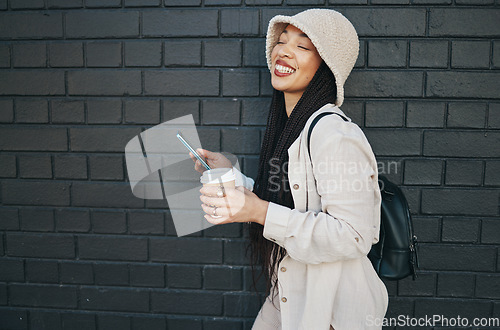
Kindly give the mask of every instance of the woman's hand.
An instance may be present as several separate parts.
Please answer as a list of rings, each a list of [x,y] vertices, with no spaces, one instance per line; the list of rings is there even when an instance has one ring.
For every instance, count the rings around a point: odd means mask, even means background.
[[[241,186],[230,189],[225,189],[225,197],[217,197],[218,187],[208,186],[200,189],[201,194],[200,198],[203,203],[202,207],[206,214],[205,219],[213,224],[223,224],[237,222],[256,222],[264,225],[269,202],[263,200],[249,190]]]
[[[232,168],[233,166],[230,160],[220,153],[212,152],[204,149],[198,148],[196,150],[199,155],[205,159],[208,165],[212,168]],[[189,154],[191,158],[195,163],[195,170],[199,172],[199,173],[203,173],[206,169],[196,157],[190,152]]]

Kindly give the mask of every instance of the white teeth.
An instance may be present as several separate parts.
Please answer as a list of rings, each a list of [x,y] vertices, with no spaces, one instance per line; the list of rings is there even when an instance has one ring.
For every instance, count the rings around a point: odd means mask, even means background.
[[[276,65],[276,70],[281,73],[294,73],[295,71],[294,69],[277,64]]]

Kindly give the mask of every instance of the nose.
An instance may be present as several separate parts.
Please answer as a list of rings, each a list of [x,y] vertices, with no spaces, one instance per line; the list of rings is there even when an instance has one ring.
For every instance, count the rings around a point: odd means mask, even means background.
[[[289,58],[293,57],[293,52],[291,50],[287,45],[288,44],[282,44],[279,50],[278,55],[281,57],[287,57]]]

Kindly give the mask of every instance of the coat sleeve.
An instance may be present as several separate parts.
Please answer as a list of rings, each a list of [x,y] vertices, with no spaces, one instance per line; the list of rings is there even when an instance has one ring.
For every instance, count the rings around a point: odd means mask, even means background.
[[[252,178],[248,177],[245,175],[235,167],[233,167],[233,171],[235,174],[235,185],[238,186],[243,186],[252,192],[254,184],[254,180]]]
[[[296,209],[292,209],[270,202],[266,218],[263,235],[286,249],[291,258],[304,263],[315,264],[357,258],[367,255],[373,243],[377,242],[380,224],[380,194],[376,161],[371,148],[364,134],[355,123],[335,121],[340,128],[325,138],[325,134],[314,134],[316,129],[331,132],[331,126],[325,125],[328,121],[318,123],[311,136],[311,151],[314,179],[309,179],[309,189],[315,186],[321,199],[321,212],[308,211],[302,212]]]

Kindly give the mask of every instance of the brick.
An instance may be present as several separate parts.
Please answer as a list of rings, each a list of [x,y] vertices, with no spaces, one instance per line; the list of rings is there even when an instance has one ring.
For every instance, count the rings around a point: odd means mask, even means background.
[[[413,2],[412,3],[421,5],[422,4],[428,4],[435,5],[446,4],[448,5],[452,3],[452,0],[413,0]]]
[[[204,268],[204,289],[222,290],[226,291],[241,290],[243,282],[242,281],[242,268],[208,266]]]
[[[378,156],[382,156],[395,155],[399,156],[406,155],[420,155],[421,135],[420,131],[410,130],[398,130],[394,129],[390,130],[380,129],[366,129],[364,132],[374,152]]]
[[[481,298],[485,298],[498,299],[500,296],[499,291],[500,293],[500,276],[491,274],[480,274],[476,276],[476,296]]]
[[[271,84],[271,78],[269,70],[265,69],[267,70],[264,70],[260,71],[260,95],[263,96],[272,96],[273,94],[273,88]]]
[[[131,319],[129,316],[111,315],[103,314],[105,315],[97,315],[97,323],[99,329],[120,330],[131,330]]]
[[[163,212],[155,212],[131,211],[128,216],[128,224],[130,233],[135,234],[164,234],[164,217]]]
[[[260,98],[258,99],[247,99],[243,100],[242,111],[242,125],[266,125],[270,106],[271,102],[270,99],[265,98],[265,99]]]
[[[232,265],[249,265],[249,259],[245,252],[246,248],[245,242],[241,240],[224,240],[224,263]]]
[[[261,144],[259,138],[259,132],[252,128],[228,128],[222,130],[222,151],[223,151],[235,154],[259,154]]]
[[[13,66],[17,68],[30,67],[47,67],[46,48],[46,43],[27,43],[25,44],[13,44],[12,48]]]
[[[45,205],[64,206],[69,205],[69,184],[60,182],[25,182],[19,181],[17,182],[5,182],[2,186],[3,203],[6,205]]]
[[[235,70],[231,69],[231,70],[222,72],[222,76],[223,82],[222,87],[224,96],[259,96],[259,76],[258,72],[254,71],[245,71]]]
[[[461,215],[469,215],[498,216],[498,191],[483,190],[449,189],[422,189],[422,214],[438,214]],[[481,204],[480,208],[476,207]]]
[[[8,208],[4,206],[3,205],[1,209],[0,207],[0,217],[3,221],[0,221],[0,230],[18,230],[19,228],[18,210],[15,208]]]
[[[112,233],[119,234],[126,233],[127,229],[126,220],[126,213],[119,211],[94,211],[91,213],[92,223],[92,229],[94,233]]]
[[[479,241],[479,223],[478,219],[460,218],[450,218],[444,217],[442,223],[442,242],[466,242],[475,243]]]
[[[192,114],[195,124],[200,124],[200,116],[199,103],[197,100],[187,99],[182,99],[178,100],[174,99],[170,99],[166,100],[162,100],[161,122],[163,122],[174,119],[185,115]]]
[[[160,0],[125,0],[125,7],[159,7],[162,1]]]
[[[79,236],[78,241],[79,255],[80,259],[112,260],[131,261],[145,261],[148,257],[147,240],[142,238],[117,237],[95,236]]]
[[[202,263],[206,264],[222,262],[222,243],[221,241],[192,238],[150,238],[150,257],[152,261],[169,262],[184,262],[188,260],[192,263]]]
[[[200,41],[193,41],[165,41],[165,45],[164,60],[165,66],[201,66],[201,54],[202,50]]]
[[[218,70],[186,70],[173,70],[151,71],[147,71],[144,73],[145,83],[145,95],[176,96],[219,96],[219,74]]]
[[[380,101],[378,102],[366,102],[366,112],[365,123],[366,127],[402,127],[404,118],[404,102],[384,101]]]
[[[109,264],[107,263],[96,263],[93,268],[94,272],[95,284],[105,286],[128,286],[129,282],[128,267],[126,264],[118,263]]]
[[[76,182],[72,184],[72,206],[95,207],[118,208],[142,208],[144,201],[133,196],[130,187],[127,183],[90,183]]]
[[[446,160],[446,172],[445,185],[468,185],[477,186],[481,185],[482,179],[483,165],[483,161],[478,161]]]
[[[500,66],[500,41],[493,41],[493,51],[492,64],[494,68],[499,68]]]
[[[438,274],[437,292],[439,296],[450,297],[470,297],[474,296],[474,275],[470,274],[456,273],[451,273],[446,272]]]
[[[283,1],[284,0],[245,0],[245,4],[250,5],[281,5]]]
[[[10,13],[6,16],[5,13],[0,21],[0,38],[5,39],[21,39],[25,38],[34,39],[55,38],[59,38],[63,37],[62,13],[58,12],[36,12],[30,13],[24,12],[22,13]]]
[[[259,33],[259,11],[252,9],[221,9],[221,32],[223,36],[257,36]]]
[[[19,174],[21,178],[52,178],[52,174],[51,157],[47,155],[18,155],[19,167]]]
[[[356,123],[360,128],[364,128],[364,121],[365,123],[364,117],[363,102],[355,101],[345,101],[342,105],[342,110],[347,116],[351,118],[352,122]]]
[[[20,99],[15,101],[15,112],[16,122],[21,123],[47,123],[49,119],[48,118],[48,105],[46,100],[32,99]]]
[[[441,160],[435,160],[430,159],[426,160],[406,160],[404,170],[404,183],[409,185],[413,184],[422,185],[440,185],[441,182],[443,163]]]
[[[354,65],[355,68],[361,67],[361,68],[365,67],[365,65],[367,61],[367,46],[364,46],[368,43],[360,39],[359,44],[359,51],[358,56]]]
[[[7,305],[7,288],[6,284],[0,284],[0,305]]]
[[[198,6],[201,4],[201,0],[164,0],[165,6]]]
[[[61,314],[57,312],[50,312],[38,310],[33,310],[35,311],[30,311],[30,325],[32,329],[46,329],[61,330]]]
[[[90,176],[91,180],[105,180],[122,181],[124,176],[123,171],[123,155],[90,155],[89,160]]]
[[[54,155],[54,177],[57,179],[87,179],[87,158],[83,155]]]
[[[85,3],[87,8],[106,7],[112,7],[116,8],[121,7],[121,0],[85,0]]]
[[[500,221],[497,219],[484,219],[482,220],[481,229],[481,243],[492,244],[498,244],[500,240],[499,237],[498,233],[500,229]]]
[[[10,100],[6,99],[4,100],[0,100],[0,123],[10,123],[14,121],[14,119],[13,100]]]
[[[202,286],[202,271],[201,267],[197,266],[173,265],[167,265],[167,278],[168,282],[167,286],[170,288],[187,288],[200,289]]]
[[[202,147],[208,150],[219,152],[220,150],[221,143],[220,130],[218,129],[204,128],[200,127],[198,130],[198,133],[200,137],[200,141],[202,141]]]
[[[239,330],[243,329],[243,322],[235,320],[213,319],[211,320],[205,320],[203,326],[205,330],[230,329]]]
[[[243,65],[247,67],[267,67],[267,64],[264,49],[265,51],[265,40],[261,39],[248,39],[244,40],[243,45]]]
[[[116,70],[110,71],[104,71],[91,70],[87,71],[68,71],[68,93],[71,95],[89,95],[102,96],[113,95],[117,96],[126,95],[139,95],[141,92],[141,75],[140,71],[133,70],[125,71],[120,71]]]
[[[500,132],[489,132],[485,134],[481,132],[463,131],[426,131],[424,134],[424,142],[423,154],[426,156],[436,156],[443,157],[447,156],[466,157],[500,157],[500,149],[491,148],[492,145],[498,144],[500,137]]]
[[[48,0],[48,8],[82,8],[83,6],[82,1],[84,0]]]
[[[49,65],[52,67],[83,67],[83,47],[81,42],[66,42],[62,43],[58,42],[59,43],[50,43],[48,49],[49,47]]]
[[[422,97],[423,76],[422,72],[408,71],[409,72],[371,71],[353,71],[347,80],[344,88],[347,97]]]
[[[255,180],[257,176],[258,171],[259,161],[258,157],[254,156],[255,157],[248,157],[248,156],[244,158],[244,162],[245,174]]]
[[[202,110],[203,124],[228,125],[239,125],[240,121],[240,101],[235,99],[229,100],[223,100],[220,99],[216,100],[206,100],[202,102]]]
[[[213,226],[204,230],[203,232],[203,236],[206,237],[227,238],[236,237],[241,237],[241,229],[242,225],[238,223],[235,223],[231,224],[227,224],[224,226]]]
[[[72,313],[61,313],[61,323],[63,328],[89,330],[96,329],[95,316],[91,314],[86,313],[86,314],[79,313],[75,313],[71,312]]]
[[[398,296],[435,296],[436,280],[436,274],[428,274],[424,273],[418,275],[418,281],[414,281],[410,276],[397,282],[398,284]]]
[[[204,42],[204,66],[227,67],[237,67],[241,65],[242,52],[241,49],[242,48],[240,40],[211,40]]]
[[[177,37],[204,36],[202,37],[218,36],[218,11],[205,9],[199,10],[170,9],[167,11],[143,12],[143,25],[142,29],[143,36],[152,37]]]
[[[56,285],[44,285],[12,284],[10,287],[10,299],[13,306],[47,307],[64,308],[77,308],[77,295],[76,288]]]
[[[132,318],[132,322],[133,326],[132,329],[134,330],[138,330],[161,329],[174,329],[176,328],[170,326],[167,328],[167,323],[165,317],[161,316],[147,316],[143,317],[139,316],[135,316]]]
[[[85,151],[90,152],[94,151],[105,152],[123,152],[124,149],[129,140],[140,133],[140,128],[112,128],[108,127],[96,128],[87,127],[83,128],[70,128],[70,138],[72,151]]]
[[[406,67],[407,51],[408,46],[406,41],[400,40],[374,40],[368,42],[368,67]]]
[[[64,80],[64,72],[60,71],[34,70],[24,70],[20,71],[4,71],[0,77],[0,95],[64,95],[65,91]]]
[[[161,66],[162,62],[162,43],[159,41],[134,41],[130,42],[124,42],[125,56],[125,66],[130,67],[157,67]]]
[[[88,210],[66,209],[59,209],[55,211],[56,228],[58,232],[89,232],[90,228],[90,216]]]
[[[30,231],[49,232],[54,231],[54,213],[52,209],[47,209],[32,208],[28,209],[21,209],[20,213],[21,231]]]
[[[419,248],[419,257],[422,256],[419,260],[421,270],[437,270],[441,271],[448,270],[453,270],[472,271],[476,272],[481,271],[494,271],[495,267],[496,249],[492,247],[449,245],[425,245],[421,244]],[[460,256],[460,258],[450,258],[450,256]]]
[[[484,128],[485,124],[486,112],[486,103],[482,103],[460,102],[451,102],[448,107],[447,122],[447,127],[453,127],[476,128]]]
[[[62,283],[77,284],[93,284],[94,280],[93,269],[92,264],[88,263],[72,262],[60,262],[60,280]]]
[[[3,258],[0,261],[0,280],[4,282],[24,282],[24,265],[22,260],[7,259]]]
[[[7,255],[11,256],[41,258],[55,258],[59,259],[70,258],[74,258],[75,254],[74,243],[73,237],[69,235],[30,234],[7,234],[6,237]]]
[[[51,103],[51,117],[52,123],[85,123],[85,118],[84,101],[76,100],[52,100]]]
[[[451,68],[489,68],[490,62],[490,41],[452,41]]]
[[[372,8],[349,8],[341,11],[352,23],[356,28],[357,33],[360,37],[371,36],[424,36],[426,28],[426,12],[424,8],[378,8],[375,14]]]
[[[287,0],[287,5],[323,5],[325,4],[325,0]]]
[[[489,185],[500,186],[500,178],[498,174],[499,172],[500,174],[500,161],[487,161],[485,167],[485,179],[484,184],[488,186]]]
[[[223,302],[222,295],[223,294],[207,292],[181,292],[159,291],[153,291],[151,294],[151,307],[153,312],[157,312],[173,314],[221,315]]]
[[[444,127],[444,122],[446,107],[446,103],[442,102],[414,101],[408,101],[407,105],[406,122],[406,127]]]
[[[165,287],[165,273],[164,266],[160,265],[138,264],[134,264],[129,266],[130,276],[130,285],[134,286],[147,287]]]
[[[257,314],[261,306],[258,296],[251,294],[245,293],[247,294],[228,294],[224,296],[225,315],[236,317],[252,317]]]
[[[410,42],[410,52],[409,67],[422,67],[443,68],[447,68],[448,64],[448,41],[432,40],[414,40]]]
[[[43,0],[10,0],[10,8],[13,9],[43,9],[45,5]]]
[[[7,310],[0,309],[0,318],[2,321],[2,326],[6,329],[28,329],[28,323],[27,325],[28,317],[27,311],[19,310]]]
[[[0,237],[0,256],[3,256],[5,251],[4,250],[4,241],[3,234],[1,234]],[[0,287],[0,305],[1,303],[1,285]]]
[[[37,283],[59,283],[58,272],[58,264],[56,261],[34,260],[26,260],[26,282]]]
[[[66,38],[116,38],[139,37],[139,13],[136,11],[114,11],[92,10],[86,11],[70,11],[65,14]]]
[[[431,8],[429,14],[429,36],[436,36],[482,37],[493,36],[498,36],[497,22],[500,10],[496,9],[460,8]],[[461,21],[461,25],[456,23]]]
[[[439,217],[413,217],[412,220],[413,222],[414,232],[418,239],[418,242],[440,242],[440,231],[441,225]]]
[[[488,121],[487,128],[500,128],[500,103],[491,103],[489,104],[488,117]]]
[[[106,124],[121,123],[122,119],[122,104],[121,100],[113,99],[94,99],[90,100],[87,100],[87,122],[90,124]]]
[[[153,100],[126,100],[124,103],[124,109],[125,123],[156,124],[160,122],[160,101],[155,99]]]
[[[494,0],[456,0],[455,3],[461,5],[465,5],[469,4],[474,5],[482,5],[493,4],[494,2]]]
[[[262,8],[261,13],[261,27],[260,25],[261,36],[265,36],[268,28],[269,22],[274,16],[278,15],[282,15],[291,16],[303,11],[303,8],[293,8],[295,9],[287,8]],[[252,1],[248,0],[245,0],[247,4],[253,5],[254,4],[259,4],[255,2],[261,2],[266,0],[256,0]],[[274,0],[270,0],[268,1],[272,1]]]
[[[204,3],[207,6],[221,6],[240,5],[242,1],[242,0],[205,0]]]
[[[82,288],[80,291],[81,305],[83,309],[94,310],[119,311],[142,312],[149,312],[149,292],[136,289],[94,288]]]
[[[86,48],[86,63],[87,67],[122,67],[122,47],[120,42],[88,42]]]

